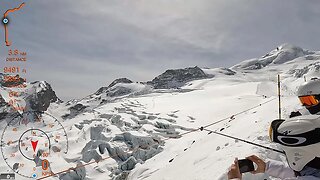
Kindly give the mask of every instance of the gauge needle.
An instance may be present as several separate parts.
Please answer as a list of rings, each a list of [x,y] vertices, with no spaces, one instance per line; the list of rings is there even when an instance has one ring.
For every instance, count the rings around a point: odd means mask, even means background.
[[[32,141],[31,139],[31,143],[34,151],[34,153],[37,147],[38,141],[39,140],[35,141]]]

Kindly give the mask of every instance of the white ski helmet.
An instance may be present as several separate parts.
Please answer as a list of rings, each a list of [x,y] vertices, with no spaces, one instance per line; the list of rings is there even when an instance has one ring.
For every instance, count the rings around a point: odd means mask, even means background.
[[[273,121],[271,129],[272,134],[270,134],[273,142],[279,143],[280,148],[283,149],[286,155],[288,163],[291,168],[296,171],[300,171],[310,162],[316,160],[320,160],[320,117],[313,115],[309,115],[307,116],[302,116],[296,117],[286,120],[277,120]],[[319,162],[315,163],[320,165],[320,164]]]
[[[320,79],[316,78],[312,78],[310,81],[305,83],[298,88],[297,94],[302,105],[312,114],[316,114],[320,113]]]
[[[312,78],[311,80],[303,84],[298,88],[297,95],[297,96],[301,97],[299,96],[317,95],[320,95],[320,79],[316,78]]]

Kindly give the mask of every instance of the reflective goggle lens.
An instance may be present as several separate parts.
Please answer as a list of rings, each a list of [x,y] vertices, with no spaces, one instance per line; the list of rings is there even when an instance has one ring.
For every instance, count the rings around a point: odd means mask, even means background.
[[[281,123],[285,121],[283,120],[280,119],[276,120],[272,121],[272,122],[269,129],[269,137],[272,142],[276,141],[275,140],[275,137],[277,133],[277,130]]]
[[[299,98],[301,103],[305,106],[313,106],[318,104],[319,102],[316,98],[315,96],[311,95],[309,96],[300,96]]]

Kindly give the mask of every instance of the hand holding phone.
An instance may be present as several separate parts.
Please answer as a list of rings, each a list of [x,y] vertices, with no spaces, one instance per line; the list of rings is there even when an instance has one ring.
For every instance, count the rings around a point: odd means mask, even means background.
[[[248,159],[240,159],[239,161],[238,159],[238,164],[240,172],[240,173],[244,173],[254,171],[254,168],[253,161],[252,161]]]

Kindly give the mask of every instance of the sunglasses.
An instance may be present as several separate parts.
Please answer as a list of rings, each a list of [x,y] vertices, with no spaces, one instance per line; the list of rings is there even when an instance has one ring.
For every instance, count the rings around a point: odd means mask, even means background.
[[[320,97],[317,95],[310,95],[306,96],[300,96],[299,98],[300,102],[304,105],[302,106],[313,106],[319,104]]]
[[[317,128],[313,130],[301,134],[289,135],[287,134],[290,132],[279,133],[278,130],[279,126],[286,120],[276,120],[272,121],[269,131],[269,136],[272,142],[278,143],[282,145],[292,147],[296,147],[305,146],[313,144],[318,143],[320,142],[320,128]]]

